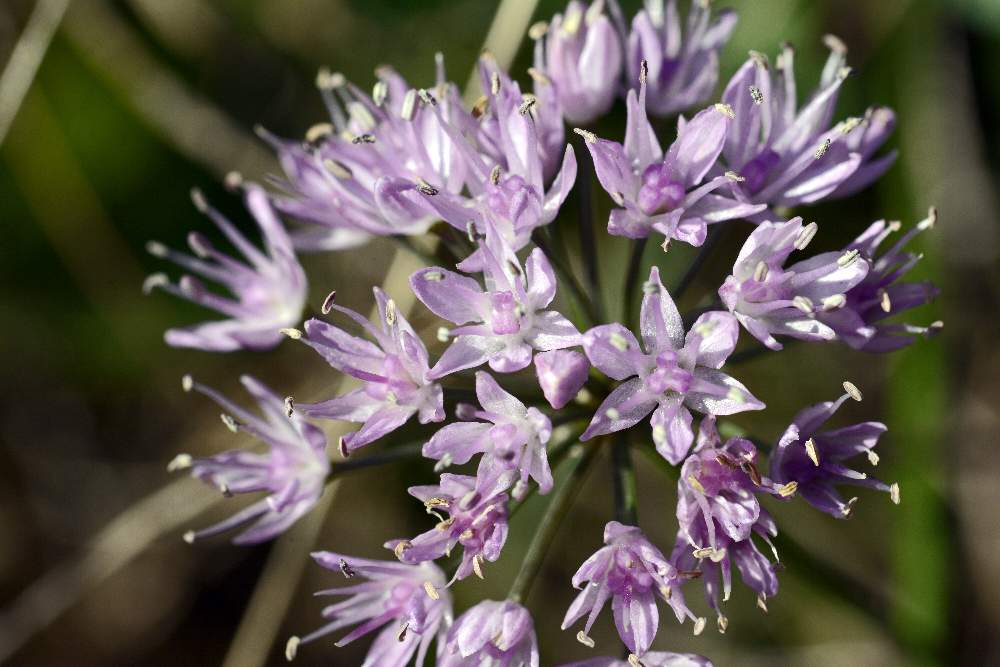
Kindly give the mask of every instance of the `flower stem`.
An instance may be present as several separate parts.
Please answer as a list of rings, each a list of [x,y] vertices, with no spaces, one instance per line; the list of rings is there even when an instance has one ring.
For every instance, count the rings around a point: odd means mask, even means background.
[[[408,443],[371,455],[355,459],[353,458],[332,463],[330,471],[327,476],[326,480],[327,484],[340,474],[365,468],[379,466],[395,462],[419,458],[421,454],[423,444],[427,439]]]
[[[567,455],[567,476],[552,494],[552,498],[529,547],[521,567],[508,595],[509,600],[520,602],[526,598],[541,567],[557,531],[563,520],[598,449],[598,441],[587,444],[577,444],[572,446]]]
[[[593,302],[577,279],[570,267],[564,263],[560,255],[554,252],[546,239],[544,233],[537,229],[532,236],[533,242],[547,257],[561,280],[567,284],[582,313],[587,317],[588,323],[592,325],[602,321],[594,307]]]
[[[673,300],[677,302],[690,286],[704,264],[711,255],[713,250],[729,229],[732,223],[710,227],[706,239],[695,258],[671,293]]]
[[[634,321],[633,316],[635,310],[635,294],[638,284],[643,255],[649,238],[641,238],[633,241],[624,286],[623,311],[623,320],[629,328]]]
[[[598,322],[605,322],[606,318],[600,282],[599,266],[597,255],[597,243],[593,226],[593,213],[591,191],[591,172],[585,167],[581,167],[581,173],[577,179],[578,198],[579,202],[578,229],[585,270],[595,315]]]
[[[625,433],[620,433],[616,439],[612,451],[614,492],[616,520],[624,524],[633,526],[637,525],[637,497],[636,478],[634,466],[631,456],[629,439]]]

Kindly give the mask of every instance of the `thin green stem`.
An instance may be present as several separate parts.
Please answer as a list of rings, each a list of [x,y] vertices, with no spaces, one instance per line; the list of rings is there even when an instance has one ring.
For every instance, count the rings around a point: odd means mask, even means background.
[[[356,459],[352,458],[332,463],[325,483],[331,482],[337,475],[366,468],[384,465],[391,463],[420,458],[423,444],[427,439],[421,440],[400,445],[378,453]]]
[[[598,441],[586,445],[576,444],[569,450],[567,466],[569,469],[566,477],[553,493],[549,504],[525,556],[520,570],[510,589],[508,599],[517,602],[525,600],[540,570],[546,555],[559,527],[563,524],[563,520],[598,449]]]
[[[423,262],[428,266],[434,266],[440,263],[440,260],[417,246],[409,237],[396,235],[387,237],[399,246],[407,251]]]
[[[597,243],[594,231],[592,200],[591,192],[592,186],[591,171],[582,165],[577,180],[577,195],[579,204],[578,229],[586,276],[591,295],[594,313],[598,322],[606,322],[606,315],[600,283],[599,264],[597,254]]]
[[[631,456],[629,439],[625,432],[621,432],[616,438],[612,451],[613,471],[613,479],[616,520],[623,524],[635,526],[638,522],[637,511],[637,489],[635,469]]]
[[[645,249],[648,242],[648,238],[633,240],[624,286],[623,309],[623,321],[629,329],[634,322],[633,315],[635,311],[635,295],[639,282],[639,274]]]
[[[594,307],[593,302],[577,279],[571,268],[563,261],[561,256],[553,251],[541,230],[535,230],[532,239],[536,246],[546,255],[559,277],[560,281],[568,286],[581,311],[586,317],[591,325],[601,322]]]
[[[707,238],[692,263],[671,292],[671,296],[675,302],[679,300],[693,282],[701,268],[710,256],[715,248],[733,223],[727,223],[722,225],[716,225],[709,228]]]

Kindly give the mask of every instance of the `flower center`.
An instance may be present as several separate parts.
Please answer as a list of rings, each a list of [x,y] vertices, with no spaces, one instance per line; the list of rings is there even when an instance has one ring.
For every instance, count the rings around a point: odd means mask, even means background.
[[[677,207],[683,200],[685,196],[684,184],[675,177],[672,169],[665,163],[651,165],[644,170],[642,177],[643,182],[638,194],[638,203],[641,210],[647,215],[653,215],[668,212]]]

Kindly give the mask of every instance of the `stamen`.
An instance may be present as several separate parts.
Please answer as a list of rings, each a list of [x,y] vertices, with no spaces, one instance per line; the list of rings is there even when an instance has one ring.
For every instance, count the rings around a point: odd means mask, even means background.
[[[704,487],[696,477],[690,474],[687,479],[687,480],[691,486],[704,495],[706,491]]]
[[[669,237],[665,237],[665,238],[663,242],[660,246],[664,253],[668,252],[671,245],[671,240]]]
[[[467,236],[471,244],[476,242],[475,229],[474,221],[469,220],[467,223],[466,228]]]
[[[730,170],[725,172],[724,175],[725,177],[734,182],[742,183],[746,181],[746,177],[742,176],[735,172]]]
[[[595,641],[590,637],[582,630],[577,633],[576,638],[578,642],[590,648],[595,648]]]
[[[322,90],[332,90],[346,85],[346,78],[340,72],[331,72],[327,67],[321,67],[317,74],[316,81],[316,86]]]
[[[379,80],[373,85],[372,99],[376,106],[381,107],[385,101],[388,94],[388,86],[385,81]]]
[[[181,453],[176,456],[167,464],[167,472],[173,472],[190,468],[193,462],[193,458],[189,454]]]
[[[750,94],[753,101],[758,106],[762,104],[764,100],[763,92],[756,86],[750,85],[749,90]]]
[[[869,461],[872,466],[877,466],[880,460],[879,455],[873,450],[867,450],[867,456]]]
[[[858,497],[852,497],[847,501],[841,509],[842,514],[845,518],[849,516],[853,510],[854,505],[858,502]]]
[[[341,456],[346,459],[350,457],[350,451],[348,450],[346,438],[342,435],[338,440],[338,449]]]
[[[396,305],[393,299],[389,299],[386,303],[385,308],[385,319],[387,324],[391,326],[395,324],[396,320]]]
[[[238,425],[234,418],[227,414],[224,413],[220,415],[221,420],[228,430],[234,433],[238,433]]]
[[[860,125],[863,122],[861,118],[855,117],[850,117],[842,121],[838,126],[838,128],[843,135],[847,135]]]
[[[430,92],[425,89],[418,89],[417,94],[421,101],[423,103],[428,106],[437,106],[437,100]]]
[[[189,392],[193,389],[194,383],[192,376],[189,374],[185,374],[182,378],[181,382],[183,391],[185,392]]]
[[[294,340],[298,340],[303,337],[303,333],[301,330],[294,328],[283,328],[278,331],[283,334],[289,338]]]
[[[605,413],[608,418],[614,421],[619,419],[621,415],[617,409],[613,408],[609,408]]]
[[[159,258],[165,258],[169,253],[167,246],[157,241],[151,241],[146,242],[146,249],[149,254]]]
[[[714,104],[716,110],[722,113],[731,119],[735,119],[735,113],[733,109],[730,105],[721,103]]]
[[[894,505],[899,505],[901,501],[900,492],[900,488],[898,483],[892,483],[889,488],[890,498]]]
[[[820,146],[819,145],[814,153],[814,159],[820,159],[827,153],[831,146],[831,140],[827,137]]]
[[[439,190],[431,185],[421,178],[417,178],[417,190],[422,194],[429,196],[435,196],[439,194]]]
[[[376,138],[370,134],[362,134],[353,138],[351,142],[356,145],[363,144],[373,144],[376,142]]]
[[[300,638],[296,636],[292,636],[287,641],[285,649],[285,654],[286,660],[290,662],[294,660],[297,654],[298,648],[301,642]]]
[[[437,340],[441,342],[448,342],[451,338],[451,331],[446,327],[442,326],[437,329]]]
[[[760,608],[764,613],[768,613],[768,608],[766,602],[766,598],[762,594],[758,594],[756,603],[758,608]]]
[[[837,294],[824,298],[821,303],[824,310],[829,311],[838,309],[846,305],[847,300],[845,294]]]
[[[728,628],[729,622],[727,617],[723,615],[719,615],[717,619],[717,624],[718,630],[720,634],[724,634]]]
[[[473,557],[472,564],[473,570],[477,577],[482,580],[484,577],[482,569],[482,565],[484,558],[482,554],[477,554]]]
[[[856,249],[852,249],[840,256],[837,260],[838,267],[846,268],[854,264],[860,256],[860,252]]]
[[[548,29],[548,24],[544,21],[538,21],[530,26],[528,32],[529,38],[535,41],[544,37]]]
[[[644,667],[639,658],[636,654],[630,653],[627,658],[628,663],[632,667]]]
[[[356,573],[355,571],[345,559],[341,558],[339,561],[339,566],[344,577],[349,579],[354,577]]]
[[[397,641],[401,642],[405,641],[409,623],[407,622],[401,626],[396,635]]]
[[[917,224],[917,228],[922,231],[933,228],[936,224],[938,215],[937,208],[933,206],[931,206],[928,211],[928,217]]]
[[[592,132],[585,130],[581,128],[574,128],[573,132],[579,135],[584,138],[587,143],[596,143],[598,139],[596,135]]]
[[[289,419],[293,416],[294,412],[294,399],[291,395],[284,398],[284,407],[286,415]]]
[[[491,170],[490,175],[490,182],[494,185],[498,185],[500,181],[501,173],[501,168],[499,164],[494,166]]]
[[[143,282],[141,289],[143,293],[147,295],[151,293],[154,288],[164,286],[169,284],[169,278],[163,273],[156,273],[147,277]]]
[[[332,290],[326,297],[321,305],[321,312],[324,316],[328,314],[332,311],[336,298],[337,294],[337,290]]]
[[[805,314],[809,315],[813,313],[814,308],[814,304],[808,297],[797,295],[792,300],[793,306]]]
[[[753,277],[756,282],[762,282],[766,280],[769,270],[767,263],[763,261],[760,261],[755,268],[754,272]]]
[[[404,120],[408,121],[412,120],[417,99],[417,92],[413,89],[409,89],[404,96],[403,102],[401,106],[400,117]]]
[[[329,123],[319,123],[311,127],[306,131],[305,138],[308,143],[313,144],[317,143],[334,132],[333,126]]]
[[[624,352],[629,349],[629,344],[627,339],[619,333],[615,332],[609,336],[609,343],[618,350]]]
[[[696,636],[700,635],[703,632],[706,625],[707,621],[705,617],[700,617],[695,620],[693,628],[693,634]]]
[[[340,180],[347,180],[353,178],[353,172],[347,167],[341,163],[335,160],[327,158],[322,161],[323,166],[331,175]]]
[[[880,305],[882,309],[885,313],[890,313],[892,309],[892,304],[888,293],[883,289],[879,291]]]
[[[423,585],[424,589],[426,593],[431,599],[436,601],[440,599],[440,594],[434,586],[430,581],[425,581]]]
[[[193,544],[196,538],[196,534],[193,530],[189,530],[184,533],[182,537],[183,541],[189,544]]]
[[[522,102],[518,108],[518,111],[522,116],[527,114],[535,105],[537,103],[537,99],[533,95],[525,94]]]
[[[818,226],[816,222],[811,222],[800,231],[793,244],[793,247],[797,250],[801,251],[805,249],[814,238],[818,230]]]
[[[842,385],[846,393],[854,400],[859,402],[862,401],[862,394],[858,387],[849,381],[844,381]]]
[[[445,453],[442,457],[434,466],[434,472],[438,473],[446,469],[452,465],[453,458],[450,453]]]
[[[820,464],[815,442],[812,438],[808,438],[805,443],[805,448],[807,455],[817,468]]]
[[[404,551],[412,546],[411,542],[406,540],[402,540],[396,544],[393,550],[395,555],[398,559],[402,557]]]
[[[500,92],[501,85],[501,81],[499,73],[495,71],[493,71],[490,78],[491,86],[491,94],[495,96]]]
[[[790,497],[796,493],[798,488],[798,482],[794,480],[778,487],[778,492],[781,497]]]
[[[640,64],[639,79],[640,84],[646,83],[648,75],[648,62],[646,59],[642,59]]]

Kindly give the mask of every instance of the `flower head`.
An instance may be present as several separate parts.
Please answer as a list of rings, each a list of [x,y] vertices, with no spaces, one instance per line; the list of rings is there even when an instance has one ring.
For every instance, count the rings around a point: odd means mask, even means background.
[[[536,47],[535,68],[553,82],[559,105],[568,122],[585,125],[608,111],[617,95],[623,61],[623,47],[620,36],[604,11],[604,0],[593,0],[588,7],[578,0],[571,0],[563,14],[556,14],[539,40],[542,44]]]
[[[457,619],[448,632],[446,642],[439,652],[438,667],[459,667],[467,665],[489,665],[493,667],[539,667],[539,657],[536,637],[530,613],[522,606],[514,602],[485,600],[474,606]]]
[[[462,421],[442,427],[423,447],[423,456],[450,464],[464,464],[477,454],[483,454],[477,487],[482,490],[491,488],[499,483],[505,489],[518,479],[513,495],[517,499],[527,491],[527,481],[529,477],[535,480],[542,494],[548,493],[554,484],[545,447],[552,433],[551,421],[536,408],[528,408],[514,396],[503,390],[488,373],[480,371],[476,375],[476,392],[481,408],[470,415],[483,421]]]
[[[297,329],[286,332],[294,338],[298,338],[318,352],[332,367],[363,382],[363,386],[342,396],[315,403],[295,403],[294,410],[313,417],[363,423],[359,430],[344,437],[341,443],[342,452],[346,454],[375,440],[400,427],[416,414],[421,423],[438,422],[444,419],[442,388],[428,379],[428,354],[425,346],[395,305],[379,288],[374,288],[380,326],[376,327],[355,311],[333,304],[328,307],[348,316],[372,337],[375,343],[352,335],[341,329],[318,319],[311,319],[305,323],[305,338]]]
[[[745,584],[758,594],[758,604],[764,607],[766,599],[777,594],[776,567],[759,550],[753,539],[755,533],[770,544],[770,538],[777,534],[776,524],[756,498],[759,492],[787,497],[795,492],[794,485],[778,486],[758,473],[755,446],[743,438],[733,438],[721,445],[712,417],[702,420],[697,449],[684,463],[678,483],[677,516],[680,528],[671,558],[678,570],[701,576],[709,605],[717,612],[719,632],[724,632],[728,623],[720,608],[718,581],[722,578],[722,600],[728,600],[731,589],[731,570],[735,563]]]
[[[231,431],[249,433],[269,447],[266,453],[236,450],[205,458],[193,459],[185,454],[178,455],[168,468],[173,470],[190,468],[191,475],[220,490],[226,495],[249,493],[267,493],[266,497],[257,501],[220,523],[205,529],[185,533],[184,540],[190,542],[254,522],[232,541],[236,544],[252,544],[271,539],[283,532],[315,505],[322,493],[330,465],[325,453],[326,439],[322,431],[297,415],[287,416],[284,401],[251,376],[241,376],[242,384],[258,403],[263,417],[245,410],[217,392],[185,376],[183,382],[185,390],[193,389],[211,398],[225,410],[222,420]]]
[[[911,344],[917,337],[935,335],[941,328],[941,323],[937,322],[925,327],[901,323],[884,323],[885,320],[906,310],[926,304],[933,300],[940,291],[930,282],[901,282],[902,278],[919,262],[921,256],[904,250],[906,244],[919,233],[934,226],[937,213],[931,208],[928,218],[915,225],[884,253],[877,255],[879,246],[891,233],[899,228],[899,222],[876,221],[844,250],[858,252],[872,266],[865,278],[846,293],[846,303],[842,309],[827,316],[826,321],[849,346],[869,352],[889,352]]]
[[[893,502],[899,502],[899,487],[895,484],[890,485],[845,465],[846,460],[865,453],[870,465],[877,465],[879,458],[874,450],[880,437],[887,429],[884,424],[877,422],[864,422],[837,429],[820,431],[823,426],[852,394],[857,398],[861,395],[851,384],[845,386],[852,390],[835,401],[816,404],[800,411],[782,436],[770,459],[770,473],[775,482],[781,484],[795,484],[799,495],[817,509],[838,518],[848,518],[857,497],[845,501],[837,489],[840,485],[861,486],[889,493]]]
[[[391,540],[384,545],[393,551],[402,562],[415,564],[436,559],[448,555],[457,544],[463,546],[463,557],[453,579],[460,580],[474,573],[481,577],[483,561],[495,562],[499,558],[508,533],[507,514],[508,495],[504,492],[503,480],[498,480],[492,489],[478,489],[475,477],[445,473],[441,475],[439,485],[410,487],[409,493],[423,502],[428,512],[439,519],[439,523],[432,529],[410,540]],[[447,519],[442,518],[439,511],[449,515]]]
[[[286,658],[293,659],[300,645],[352,625],[359,625],[335,643],[341,647],[382,627],[368,652],[362,667],[405,667],[416,656],[416,664],[422,665],[430,644],[436,638],[443,639],[452,616],[452,602],[450,594],[445,588],[445,577],[440,568],[429,562],[414,565],[358,558],[324,551],[311,554],[317,563],[326,568],[341,573],[348,579],[362,578],[366,581],[339,588],[321,591],[316,595],[333,595],[350,596],[347,600],[326,607],[321,614],[330,622],[303,638],[292,637],[286,648]]]
[[[718,291],[722,301],[749,333],[773,350],[783,348],[774,335],[786,335],[805,340],[834,340],[839,334],[831,323],[844,330],[843,315],[836,315],[847,303],[847,294],[864,280],[869,271],[869,263],[854,249],[819,254],[784,268],[785,261],[793,251],[805,249],[816,232],[816,224],[802,225],[802,219],[797,217],[787,222],[763,222],[755,229],[744,244],[729,276]]]
[[[200,233],[193,232],[187,237],[194,256],[172,250],[157,242],[151,242],[146,246],[151,254],[171,260],[183,268],[226,287],[235,298],[229,299],[209,291],[199,279],[186,274],[174,285],[162,273],[148,277],[142,289],[147,292],[156,287],[226,315],[229,319],[167,330],[165,340],[170,346],[195,348],[212,351],[232,351],[240,349],[264,349],[276,346],[282,338],[280,329],[294,324],[300,316],[307,296],[307,284],[304,272],[295,255],[284,227],[270,206],[265,193],[257,186],[249,185],[244,188],[244,203],[254,217],[263,236],[264,250],[258,249],[220,213],[209,206],[199,191],[193,191],[192,198],[199,210],[207,215],[244,257],[245,261],[229,257],[218,250]]]
[[[686,618],[696,619],[686,606],[679,587],[681,582],[675,569],[659,550],[649,542],[638,528],[613,521],[607,524],[604,531],[604,546],[586,560],[573,577],[573,585],[581,591],[567,611],[561,628],[565,629],[588,613],[584,629],[578,636],[580,642],[593,646],[593,641],[587,634],[610,596],[616,627],[622,640],[631,652],[641,658],[647,652],[655,637],[658,626],[657,596],[671,604],[679,623]]]
[[[658,116],[668,116],[702,104],[712,95],[718,80],[719,63],[718,52],[728,40],[736,24],[737,16],[733,10],[722,10],[713,17],[709,1],[693,0],[685,31],[682,27],[676,0],[646,0],[644,9],[640,10],[633,19],[628,40],[628,75],[632,81],[637,78],[643,61],[648,62],[648,107],[651,113]]]
[[[802,108],[798,108],[793,66],[794,52],[790,46],[785,46],[773,69],[762,54],[754,53],[728,83],[722,99],[735,110],[735,120],[727,136],[722,155],[726,167],[740,174],[742,190],[751,201],[776,206],[793,206],[815,202],[828,197],[843,196],[863,188],[881,176],[895,160],[895,151],[878,158],[874,154],[893,130],[894,118],[892,111],[882,108],[872,110],[862,118],[851,118],[830,127],[840,88],[851,71],[845,66],[846,48],[839,39],[828,35],[827,43],[831,50],[817,89]]]
[[[411,276],[410,283],[417,298],[435,314],[459,326],[448,333],[456,338],[431,371],[429,377],[438,378],[465,369],[477,367],[487,362],[494,371],[505,373],[521,370],[531,364],[534,352],[579,346],[579,333],[569,320],[555,310],[543,310],[554,300],[557,284],[550,263],[540,249],[531,251],[524,269],[509,245],[498,234],[490,233],[480,246],[484,262],[485,290],[475,279],[438,267],[423,268]]]
[[[652,412],[651,425],[657,450],[670,462],[676,464],[683,459],[694,439],[691,410],[711,415],[727,415],[765,407],[742,384],[719,369],[734,349],[738,334],[738,324],[732,316],[723,312],[711,312],[701,315],[685,336],[681,318],[670,296],[660,281],[658,268],[652,267],[641,309],[642,346],[629,330],[619,324],[604,325],[593,328],[584,335],[584,349],[592,364],[614,380],[625,380],[603,401],[581,440],[630,428]]]
[[[627,100],[628,120],[624,144],[598,138],[592,133],[580,130],[593,159],[597,178],[618,207],[611,211],[608,226],[609,234],[643,239],[655,231],[671,239],[678,239],[697,246],[703,244],[709,224],[748,216],[764,210],[765,206],[751,204],[741,199],[734,180],[726,174],[704,181],[720,155],[732,118],[732,111],[724,105],[714,105],[703,110],[681,126],[675,141],[664,154],[645,113],[646,76],[640,76],[640,90],[637,98],[634,90],[629,91]]]

